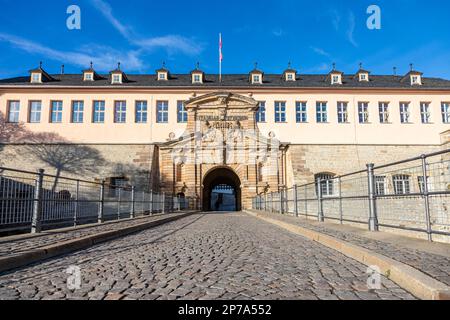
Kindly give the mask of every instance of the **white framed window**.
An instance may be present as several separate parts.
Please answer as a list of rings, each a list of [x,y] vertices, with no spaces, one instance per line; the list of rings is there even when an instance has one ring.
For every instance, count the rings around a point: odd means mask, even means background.
[[[85,73],[85,81],[93,81],[93,73],[89,72],[87,73]]]
[[[186,109],[183,101],[177,101],[177,122],[180,123],[187,123],[188,121],[188,113]]]
[[[82,101],[73,101],[72,104],[72,115],[71,120],[72,118],[72,123],[83,123],[84,119],[84,102]]]
[[[31,123],[40,123],[41,119],[42,104],[41,101],[32,101],[30,102],[29,121]]]
[[[326,123],[328,122],[327,111],[327,102],[317,102],[316,105],[316,119],[317,123]]]
[[[167,78],[166,73],[162,72],[158,73],[158,79],[161,80],[166,80]]]
[[[52,101],[51,104],[51,123],[61,123],[62,121],[63,103],[62,101]]]
[[[265,123],[266,121],[266,102],[264,101],[260,101],[258,104],[259,106],[257,111],[255,115],[256,117],[256,122],[261,123]]]
[[[386,177],[384,176],[375,176],[375,189],[376,195],[385,195],[386,193]]]
[[[157,101],[157,123],[168,123],[169,115],[168,113],[169,109],[168,105],[168,101]]]
[[[399,195],[409,194],[411,193],[410,184],[410,176],[408,175],[394,175],[393,178],[394,194]]]
[[[421,85],[421,77],[418,75],[412,75],[411,78],[411,84],[414,85]]]
[[[359,102],[358,105],[358,113],[359,123],[364,124],[369,123],[369,103],[367,102]]]
[[[42,78],[40,73],[32,73],[31,78],[31,82],[34,83],[39,83],[43,82],[41,80]]]
[[[330,173],[320,173],[315,175],[316,186],[316,190],[318,193],[319,182],[320,180],[320,188],[322,197],[330,197],[334,195],[334,179],[335,175]]]
[[[337,105],[338,123],[348,123],[348,103],[346,102],[338,102]]]
[[[443,123],[448,124],[450,123],[450,102],[442,102],[441,107],[442,117]]]
[[[307,118],[307,102],[296,101],[296,122],[299,123],[306,123],[308,119]]]
[[[114,122],[117,123],[126,123],[126,101],[115,101],[114,112]]]
[[[285,123],[286,121],[286,102],[282,101],[276,101],[275,104],[275,122],[278,123]]]
[[[20,102],[18,101],[9,101],[8,104],[8,114],[7,118],[9,123],[19,123],[20,113]]]
[[[425,124],[431,123],[431,116],[430,107],[430,103],[426,102],[421,102],[420,105],[421,121],[424,125]]]
[[[261,76],[259,75],[253,75],[252,80],[253,78],[253,83],[261,83]]]
[[[368,75],[365,73],[360,73],[359,76],[359,80],[362,81],[368,81]]]
[[[380,123],[389,123],[389,103],[387,102],[380,102],[379,105],[379,115]]]
[[[136,123],[147,123],[148,119],[148,112],[147,101],[136,101],[135,119]]]
[[[294,73],[287,73],[286,76],[286,80],[289,81],[294,81],[295,79]]]
[[[407,102],[401,102],[400,105],[400,115],[401,123],[410,123],[410,107],[409,109],[410,104]]]
[[[122,83],[122,76],[119,74],[113,74],[112,79],[112,83],[114,84],[118,84]]]
[[[193,77],[193,82],[196,83],[201,83],[201,75],[199,74],[194,74]]]
[[[104,123],[105,119],[105,101],[94,101],[93,116],[93,122],[96,123]]]

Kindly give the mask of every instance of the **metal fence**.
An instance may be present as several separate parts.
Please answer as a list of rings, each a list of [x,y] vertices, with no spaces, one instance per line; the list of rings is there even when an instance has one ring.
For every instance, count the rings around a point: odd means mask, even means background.
[[[96,182],[44,174],[44,170],[39,170],[39,173],[0,167],[0,233],[11,233],[17,231],[30,229],[32,233],[38,233],[45,229],[52,229],[71,225],[75,226],[83,224],[133,218],[139,216],[193,209],[197,206],[192,199],[176,197],[162,193],[157,193],[132,186],[114,185],[103,182]]]
[[[368,164],[367,169],[345,175],[318,180],[312,183],[300,186],[295,186],[274,193],[262,194],[254,198],[252,202],[253,209],[312,218],[322,222],[328,220],[344,223],[367,225],[370,231],[378,231],[380,227],[423,233],[427,235],[428,240],[432,241],[435,235],[450,237],[450,149],[380,166]]]

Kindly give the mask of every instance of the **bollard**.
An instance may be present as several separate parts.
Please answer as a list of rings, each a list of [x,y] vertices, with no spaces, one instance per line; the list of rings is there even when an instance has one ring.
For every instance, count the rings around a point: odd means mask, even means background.
[[[43,182],[44,172],[46,172],[42,169],[39,169],[36,182],[34,195],[33,206],[32,226],[31,231],[33,234],[42,232],[41,231],[42,215],[42,209],[43,187]]]
[[[162,214],[166,213],[165,212],[165,194],[163,191],[162,196],[162,202],[161,200],[162,206]]]

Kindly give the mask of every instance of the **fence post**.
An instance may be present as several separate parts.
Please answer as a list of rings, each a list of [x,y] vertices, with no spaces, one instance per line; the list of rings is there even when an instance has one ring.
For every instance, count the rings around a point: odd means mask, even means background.
[[[105,186],[105,180],[102,180],[102,181],[100,189],[100,200],[98,212],[98,223],[103,223],[104,221],[104,204]]]
[[[122,187],[119,187],[118,196],[118,206],[117,215],[117,219],[120,220],[121,216],[121,199],[122,191]]]
[[[298,206],[298,188],[297,184],[295,184],[293,189],[294,195],[293,199],[294,201],[294,212],[296,217],[300,216],[299,215]]]
[[[273,213],[273,192],[271,192],[270,195],[270,213]]]
[[[40,233],[42,225],[41,226],[42,220],[42,209],[43,187],[43,182],[44,172],[46,172],[42,169],[39,169],[36,182],[35,189],[33,206],[33,210],[32,223],[31,233],[35,234],[36,233]]]
[[[267,212],[267,194],[265,191],[264,196],[264,212]]]
[[[372,231],[378,231],[379,229],[377,216],[376,203],[376,192],[375,187],[374,168],[374,164],[367,164],[368,180],[369,203],[369,230]]]
[[[283,190],[282,188],[279,192],[279,213],[282,215],[284,213],[283,206]]]
[[[182,210],[181,207],[181,197],[179,196],[177,196],[178,206],[178,211],[180,212]]]
[[[166,213],[165,212],[165,192],[163,192],[162,195],[162,202],[161,200],[162,204],[162,214]]]
[[[317,181],[318,181],[318,187],[317,185],[318,192],[317,190],[318,206],[318,221],[320,222],[324,222],[323,203],[322,198],[322,179],[319,178]]]
[[[343,224],[343,211],[342,194],[342,181],[341,177],[338,177],[339,201],[339,207],[340,223]]]
[[[432,233],[431,219],[430,212],[429,198],[428,179],[428,172],[427,168],[426,155],[422,155],[422,162],[423,184],[423,188],[422,192],[424,197],[424,202],[426,219],[427,229],[428,240],[433,242]]]
[[[131,193],[131,208],[130,217],[131,219],[135,218],[135,186],[132,186]]]
[[[154,199],[153,194],[153,190],[150,190],[150,200],[149,198],[150,204],[150,216],[154,215],[153,214],[154,207],[153,204],[154,201],[152,200]]]
[[[76,189],[75,200],[74,217],[74,226],[77,226],[77,223],[79,211],[79,192],[80,182],[78,179],[76,182]]]

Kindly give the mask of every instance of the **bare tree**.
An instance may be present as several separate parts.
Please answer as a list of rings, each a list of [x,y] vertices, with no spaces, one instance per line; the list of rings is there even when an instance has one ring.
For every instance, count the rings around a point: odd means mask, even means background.
[[[55,133],[43,132],[45,133],[36,133],[27,129],[23,123],[9,123],[3,113],[0,112],[0,153],[4,152],[4,145],[14,143],[22,146],[21,152],[24,157],[29,158],[30,154],[47,165],[55,169],[55,178],[52,189],[55,192],[62,172],[80,175],[95,172],[96,168],[105,162],[99,151],[89,146],[74,144]],[[1,161],[2,157],[0,157],[0,165],[2,165]]]

